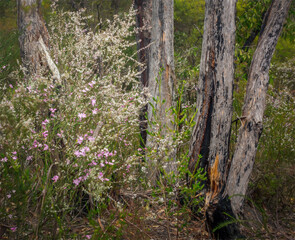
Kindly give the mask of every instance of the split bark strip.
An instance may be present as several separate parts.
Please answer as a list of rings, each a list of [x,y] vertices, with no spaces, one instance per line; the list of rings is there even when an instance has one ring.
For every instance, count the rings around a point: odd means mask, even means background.
[[[61,80],[60,73],[57,67],[51,57],[45,44],[44,43],[43,39],[40,35],[39,41],[38,41],[40,45],[40,50],[43,52],[47,62],[47,64],[53,75],[53,79],[57,80],[60,84]]]
[[[258,44],[251,63],[243,109],[243,114],[244,118],[240,121],[242,125],[239,131],[238,141],[236,147],[233,157],[226,186],[226,193],[229,196],[233,196],[231,199],[231,205],[235,214],[241,212],[244,196],[246,192],[250,176],[252,171],[257,148],[259,139],[261,135],[263,126],[262,124],[265,107],[265,103],[269,79],[269,72],[270,64],[279,36],[281,32],[292,0],[273,0],[267,22],[259,39]],[[243,195],[241,196],[234,196],[236,195]]]

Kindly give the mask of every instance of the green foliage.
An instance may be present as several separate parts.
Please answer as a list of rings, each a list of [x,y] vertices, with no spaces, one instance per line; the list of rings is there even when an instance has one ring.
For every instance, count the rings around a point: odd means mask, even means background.
[[[291,206],[295,192],[294,191],[294,180],[293,182],[294,172],[295,146],[294,144],[295,132],[294,124],[291,124],[295,118],[295,101],[293,96],[286,89],[278,91],[272,87],[269,91],[265,116],[264,130],[261,139],[256,159],[257,162],[255,174],[254,186],[255,196],[257,193],[260,197],[255,200],[261,202],[269,202],[268,206],[273,206],[276,201],[280,201],[280,206]],[[264,174],[259,174],[262,169]]]

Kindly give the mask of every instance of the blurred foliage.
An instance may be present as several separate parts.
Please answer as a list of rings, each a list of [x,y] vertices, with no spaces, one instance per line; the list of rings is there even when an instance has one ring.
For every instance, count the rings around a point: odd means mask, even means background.
[[[295,117],[295,99],[286,88],[279,90],[271,86],[268,93],[267,106],[264,118],[264,128],[256,158],[256,167],[253,176],[252,190],[256,200],[273,209],[278,208],[279,211],[286,207],[290,210],[290,206],[294,206],[295,186],[294,175],[295,177],[295,141],[294,143],[295,135],[294,121]]]

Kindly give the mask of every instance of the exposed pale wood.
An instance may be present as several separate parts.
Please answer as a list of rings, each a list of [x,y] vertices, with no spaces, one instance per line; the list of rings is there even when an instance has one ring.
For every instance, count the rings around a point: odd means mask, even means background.
[[[61,80],[60,73],[56,65],[52,59],[44,42],[42,36],[40,36],[39,40],[39,44],[41,51],[43,51],[44,54],[47,62],[47,64],[53,75],[53,79],[58,80],[60,82]]]

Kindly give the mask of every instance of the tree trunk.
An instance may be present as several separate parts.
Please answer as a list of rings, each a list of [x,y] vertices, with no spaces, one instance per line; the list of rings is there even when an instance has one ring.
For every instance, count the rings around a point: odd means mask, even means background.
[[[193,173],[196,167],[200,167],[207,171],[208,175],[208,181],[205,187],[207,191],[206,201],[206,205],[211,204],[222,190],[225,180],[227,164],[229,153],[229,146],[231,123],[234,74],[234,56],[235,34],[235,9],[236,1],[226,0],[228,1],[221,1],[207,0],[204,27],[204,31],[199,79],[197,93],[197,107],[198,111],[195,118],[196,124],[193,131],[190,147],[190,169]],[[196,166],[199,156],[202,155],[199,166]]]
[[[241,127],[239,131],[238,139],[232,161],[226,186],[226,193],[229,196],[233,196],[231,199],[231,204],[233,211],[236,215],[241,212],[244,196],[246,193],[251,172],[252,172],[254,162],[259,139],[261,135],[263,127],[262,123],[265,107],[265,103],[269,79],[269,72],[270,64],[274,51],[291,3],[291,0],[273,0],[267,21],[258,40],[258,44],[251,63],[243,109],[243,115],[241,119]]]
[[[40,51],[40,47],[38,43],[40,37],[42,37],[44,43],[48,48],[49,42],[49,37],[48,32],[43,19],[40,12],[39,8],[40,4],[39,0],[17,0],[18,16],[18,26],[20,35],[19,38],[20,48],[22,63],[25,68],[25,74],[29,76],[35,73],[40,70],[42,66],[46,64],[42,58],[42,52]]]
[[[142,63],[142,67],[138,70],[141,72],[141,82],[144,88],[148,88],[149,74],[149,59],[150,59],[149,55],[150,49],[149,51],[149,46],[151,42],[151,29],[152,7],[152,0],[135,0],[134,3],[135,8],[138,12],[137,11],[136,21],[138,32],[136,36],[137,37],[138,59]],[[148,106],[148,104],[141,109],[140,118],[141,145],[144,148],[146,144],[147,136],[147,130],[148,126],[146,117]]]
[[[148,105],[144,111],[146,111],[149,122],[157,121],[161,126],[161,134],[169,138],[170,133],[169,129],[173,129],[172,119],[167,112],[173,104],[174,78],[174,58],[173,39],[174,35],[173,22],[173,0],[135,0],[135,6],[138,10],[137,23],[140,27],[145,25],[143,31],[139,33],[138,37],[140,40],[139,46],[140,50],[139,57],[141,62],[146,64],[146,69],[142,71],[141,77],[142,85],[148,89],[148,100],[152,105]],[[156,182],[158,172],[155,168],[154,164],[150,163],[149,178],[153,184]],[[176,166],[172,160],[167,165],[166,170],[167,172],[176,171]],[[152,142],[152,136],[143,134],[143,137],[146,142],[147,147],[151,146]],[[153,131],[153,126],[148,126],[149,132]],[[153,105],[157,116],[154,116],[152,104]],[[142,116],[146,116],[144,112]],[[145,133],[146,129],[142,129]]]
[[[193,133],[190,148],[190,169],[193,173],[197,167],[201,167],[207,172],[207,182],[205,183],[206,197],[205,205],[207,226],[211,232],[214,228],[231,219],[224,213],[237,217],[241,213],[243,201],[247,188],[250,174],[252,170],[258,143],[262,130],[262,122],[265,106],[265,101],[268,83],[268,75],[271,59],[290,6],[291,0],[273,0],[267,18],[263,24],[257,48],[254,54],[250,69],[246,95],[243,110],[242,122],[232,162],[229,161],[229,146],[232,111],[232,101],[234,70],[233,62],[234,58],[235,12],[235,1],[207,0],[205,17],[204,32],[198,89],[196,124]],[[214,232],[215,239],[234,239],[241,236],[237,224],[230,224]],[[199,155],[203,155],[198,166],[196,166]]]
[[[195,119],[196,124],[193,130],[190,146],[190,161],[189,168],[193,174],[197,168],[202,167],[207,173],[207,180],[204,187],[206,192],[205,204],[207,225],[211,231],[220,223],[230,219],[222,218],[217,213],[230,212],[227,201],[221,198],[224,188],[228,169],[229,149],[232,115],[234,72],[235,23],[236,1],[230,0],[207,0],[205,8],[204,32],[203,39],[199,79],[197,89],[197,113]],[[231,236],[239,236],[239,232],[236,226],[232,225],[227,231]],[[201,157],[198,166],[196,165],[201,154]]]

